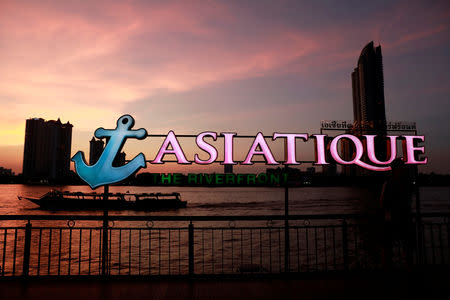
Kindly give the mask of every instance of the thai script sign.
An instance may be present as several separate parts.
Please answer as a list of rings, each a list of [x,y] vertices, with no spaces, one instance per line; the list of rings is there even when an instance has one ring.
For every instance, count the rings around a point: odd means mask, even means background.
[[[359,129],[374,129],[374,123],[369,121],[359,123],[346,120],[321,120],[321,129],[326,130],[348,130],[356,128]],[[386,129],[389,131],[416,131],[416,122],[394,121],[388,121],[386,124]]]

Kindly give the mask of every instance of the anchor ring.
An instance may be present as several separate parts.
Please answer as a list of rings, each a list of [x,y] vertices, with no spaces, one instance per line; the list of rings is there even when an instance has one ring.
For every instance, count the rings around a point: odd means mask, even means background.
[[[308,220],[304,220],[304,224],[305,226],[309,226],[310,225],[310,221]]]
[[[69,228],[73,228],[75,225],[75,221],[73,220],[69,220],[68,219],[67,224]]]
[[[266,225],[268,226],[266,227],[272,228],[273,226],[273,221],[272,220],[268,220]]]
[[[227,225],[231,228],[235,228],[236,226],[235,222],[236,221],[232,220],[228,222],[230,223]]]
[[[153,228],[154,224],[154,222],[150,220],[151,221],[147,221],[146,224],[146,226],[149,228]]]
[[[110,227],[114,227],[115,225],[114,221],[112,220],[111,219],[108,223],[109,228]]]

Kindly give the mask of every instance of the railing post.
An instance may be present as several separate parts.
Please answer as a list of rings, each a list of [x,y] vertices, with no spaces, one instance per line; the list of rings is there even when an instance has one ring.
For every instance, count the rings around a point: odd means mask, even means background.
[[[285,189],[285,241],[285,250],[284,257],[285,255],[284,264],[284,269],[285,273],[291,272],[290,271],[290,246],[289,225],[289,197],[288,182],[286,182]],[[285,169],[287,173],[287,165],[285,165]]]
[[[28,276],[29,272],[30,253],[31,243],[31,232],[32,226],[30,220],[28,220],[28,222],[25,227],[25,236],[24,249],[23,268],[23,275],[24,277]]]
[[[192,219],[189,224],[188,231],[188,247],[189,267],[189,275],[193,275],[194,273],[194,227],[192,221]]]
[[[342,242],[343,256],[344,270],[348,271],[348,232],[347,223],[345,219],[344,218],[342,225]]]
[[[103,234],[102,239],[102,276],[106,276],[107,274],[108,258],[108,205],[107,200],[108,202],[109,186],[105,184],[104,189],[103,201],[104,205],[103,224],[102,230]]]
[[[417,262],[419,266],[423,264],[424,262],[423,252],[424,246],[423,228],[422,223],[421,207],[420,198],[420,190],[417,182],[418,180],[417,169],[417,165],[416,167],[416,181],[415,185],[416,199],[416,212],[415,216],[416,228],[416,234],[417,258]]]

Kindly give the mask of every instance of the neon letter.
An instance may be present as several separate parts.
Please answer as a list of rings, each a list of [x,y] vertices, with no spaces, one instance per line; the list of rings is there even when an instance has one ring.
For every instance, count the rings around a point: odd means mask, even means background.
[[[152,162],[154,164],[163,164],[162,159],[163,158],[165,154],[174,154],[177,158],[177,163],[180,164],[190,164],[190,163],[186,158],[184,154],[180,145],[179,144],[173,131],[169,131],[169,132],[160,149],[156,157]],[[172,148],[172,150],[168,149],[167,149],[169,145],[170,144]]]
[[[426,164],[427,162],[427,157],[423,158],[425,159],[421,161],[416,160],[414,154],[415,151],[420,151],[423,155],[424,151],[424,147],[415,147],[414,144],[414,140],[416,139],[422,142],[424,142],[424,136],[404,136],[404,137],[406,141],[406,145],[404,145],[404,149],[406,146],[407,161],[404,163],[409,164]]]
[[[244,165],[251,165],[254,163],[250,160],[252,159],[254,155],[262,155],[264,156],[267,163],[268,164],[277,165],[279,164],[274,158],[261,132],[259,132],[255,138],[255,139],[247,156],[244,162],[241,163]],[[258,146],[259,146],[261,150],[256,150]]]
[[[305,142],[308,138],[308,134],[294,134],[278,133],[274,133],[273,136],[272,140],[274,140],[278,138],[278,137],[282,137],[286,138],[285,143],[286,162],[283,164],[301,164],[296,161],[296,137],[301,138],[305,140]]]
[[[200,164],[210,164],[214,162],[217,158],[217,152],[216,148],[209,144],[202,139],[206,136],[211,136],[215,142],[216,138],[217,140],[217,133],[215,132],[203,132],[197,136],[196,141],[198,147],[208,153],[210,157],[209,159],[205,161],[200,159],[197,154],[195,154],[194,159],[195,163]]]
[[[365,138],[366,136],[367,144],[367,151],[368,157],[370,161],[376,164],[385,165],[389,164],[395,159],[396,155],[396,140],[398,136],[388,136],[390,140],[389,142],[390,144],[390,157],[387,161],[383,162],[379,161],[376,156],[375,151],[375,139],[376,135],[364,135]]]
[[[364,168],[375,171],[387,171],[391,169],[391,167],[382,167],[372,166],[360,160],[363,154],[364,149],[362,144],[360,140],[356,137],[352,135],[348,134],[344,134],[335,137],[332,141],[330,147],[330,151],[333,158],[337,163],[346,165],[351,164],[355,164]],[[338,141],[343,138],[347,138],[351,140],[355,146],[356,150],[356,154],[354,159],[350,161],[344,161],[340,156],[338,152],[337,147]]]
[[[221,133],[222,136],[224,136],[224,162],[220,164],[236,164],[233,160],[233,137],[237,134],[235,133]]]
[[[315,139],[316,149],[315,153],[316,159],[316,163],[314,164],[323,165],[330,164],[326,162],[325,153],[325,139],[326,135],[313,135],[313,136]]]

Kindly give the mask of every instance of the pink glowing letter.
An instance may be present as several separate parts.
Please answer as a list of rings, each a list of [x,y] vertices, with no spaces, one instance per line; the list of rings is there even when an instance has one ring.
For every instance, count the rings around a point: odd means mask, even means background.
[[[313,135],[314,139],[315,137],[316,146],[316,150],[315,154],[316,158],[316,162],[315,164],[319,165],[323,165],[330,164],[326,162],[325,155],[325,140],[326,135]]]
[[[163,164],[162,158],[163,158],[165,154],[174,154],[177,158],[178,164],[190,164],[190,163],[186,158],[184,154],[180,145],[179,144],[173,131],[169,131],[169,132],[160,149],[156,157],[151,163],[156,164]],[[170,143],[172,149],[167,149]]]
[[[261,132],[259,132],[255,138],[255,139],[247,156],[244,162],[241,163],[244,165],[251,165],[253,164],[252,159],[254,155],[263,155],[265,158],[267,164],[276,165],[280,164],[274,159],[274,158]],[[256,150],[258,146],[259,146],[261,150]]]
[[[282,137],[286,138],[285,148],[286,158],[286,162],[283,164],[301,164],[296,161],[296,137],[301,138],[305,140],[305,142],[308,138],[308,134],[296,134],[278,133],[274,133],[273,138],[273,140],[277,139],[278,137]]]
[[[388,136],[390,140],[390,157],[387,161],[383,162],[379,161],[376,156],[375,151],[375,139],[376,135],[364,135],[365,138],[366,136],[367,144],[367,151],[368,157],[370,161],[376,164],[385,165],[390,164],[396,157],[396,140],[398,136]]]
[[[206,136],[211,136],[215,142],[216,138],[217,140],[217,133],[215,132],[203,132],[197,136],[196,141],[198,147],[208,153],[210,157],[209,159],[205,161],[200,159],[197,154],[195,154],[194,159],[195,163],[200,164],[210,164],[214,162],[217,158],[218,154],[216,148],[209,144],[202,139]]]
[[[424,147],[415,147],[414,144],[414,140],[418,140],[422,142],[424,142],[424,136],[404,136],[406,143],[406,145],[404,145],[404,149],[406,146],[407,161],[404,163],[409,164],[427,164],[427,160],[426,156],[423,160],[419,161],[415,159],[415,157],[414,152],[417,151],[421,152],[423,155],[424,151]],[[405,153],[405,148],[404,151]]]
[[[387,171],[391,169],[390,167],[379,167],[370,165],[362,161],[361,160],[364,150],[363,146],[360,140],[356,137],[352,135],[348,134],[345,134],[334,137],[330,146],[330,151],[333,158],[337,163],[346,165],[351,164],[355,164],[364,168],[375,171]],[[338,141],[343,138],[346,138],[351,140],[355,146],[356,150],[356,154],[354,159],[350,161],[344,161],[340,156],[337,149]]]
[[[236,164],[233,160],[233,137],[237,134],[235,133],[221,133],[222,136],[224,136],[224,160],[222,164]]]

